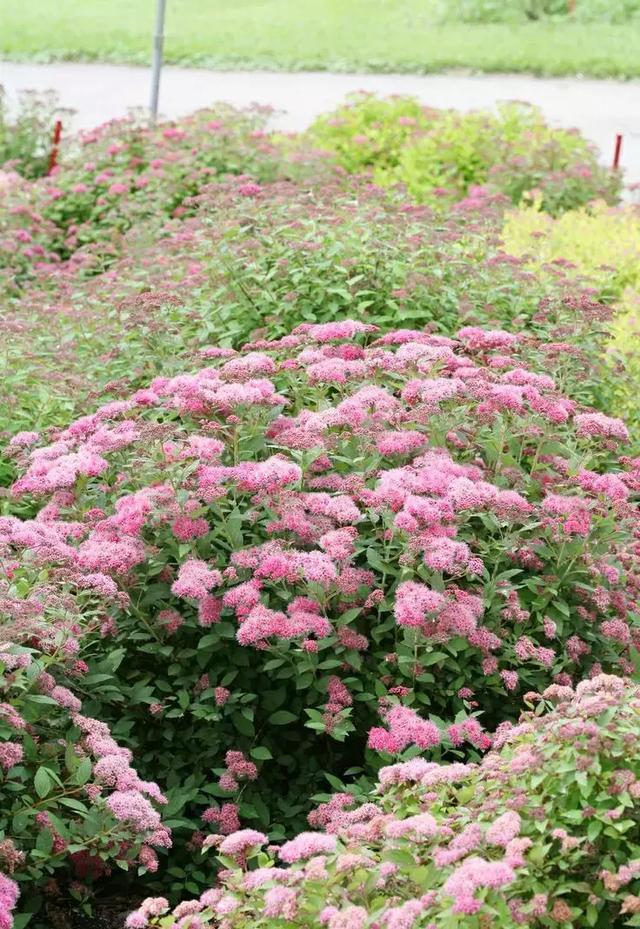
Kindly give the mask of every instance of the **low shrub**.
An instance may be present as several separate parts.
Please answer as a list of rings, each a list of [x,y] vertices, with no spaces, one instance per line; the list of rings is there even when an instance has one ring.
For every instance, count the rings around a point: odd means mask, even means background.
[[[0,84],[0,168],[5,172],[16,172],[23,177],[30,179],[41,177],[48,174],[54,127],[57,120],[70,116],[70,111],[59,108],[57,95],[53,92],[38,93],[31,91],[22,91],[14,108],[9,107],[3,87]]]
[[[545,296],[560,300],[564,288],[539,283],[532,275],[521,274],[519,262],[509,259],[500,248],[495,230],[499,227],[503,198],[482,195],[471,206],[462,204],[446,216],[402,198],[389,199],[383,190],[358,181],[343,191],[292,189],[283,201],[269,189],[248,208],[244,204],[238,221],[228,229],[221,245],[225,289],[223,297],[226,313],[262,329],[270,337],[284,335],[300,322],[332,322],[348,316],[388,328],[400,317],[406,325],[429,326],[443,334],[452,334],[462,322],[495,325],[552,327],[558,319],[552,310],[545,320],[535,319]],[[217,220],[216,211],[202,197],[200,215],[208,238]]]
[[[374,749],[395,753],[413,740],[446,751],[445,723],[456,722],[454,744],[486,745],[476,713],[486,728],[518,715],[522,693],[607,670],[629,673],[637,635],[638,568],[636,495],[640,484],[638,459],[618,458],[617,447],[628,438],[623,422],[581,409],[555,389],[552,375],[571,347],[466,326],[457,341],[411,329],[379,335],[369,323],[347,321],[303,326],[277,342],[255,342],[240,353],[215,347],[202,349],[209,367],[171,378],[160,377],[127,399],[110,403],[58,433],[53,444],[34,449],[35,434],[19,435],[13,445],[27,460],[13,493],[47,501],[34,521],[6,520],[0,527],[8,549],[51,570],[82,577],[104,596],[100,634],[83,637],[80,656],[90,666],[82,681],[88,712],[112,724],[118,739],[133,750],[141,776],[154,776],[168,796],[167,823],[175,832],[177,850],[164,888],[200,887],[206,878],[185,848],[201,845],[207,825],[233,832],[239,818],[280,838],[301,823],[309,793],[357,776],[365,788],[378,767]],[[523,366],[527,356],[548,372],[542,376]],[[413,711],[430,717],[421,728]]]
[[[538,201],[531,207],[508,212],[505,216],[502,235],[505,249],[511,254],[525,258],[530,266],[537,270],[560,271],[565,275],[582,278],[597,290],[599,296],[605,299],[620,299],[626,289],[640,290],[640,206],[630,206],[612,208],[601,202],[554,219],[543,212]]]
[[[605,357],[607,364],[606,391],[608,408],[622,416],[628,421],[634,437],[640,437],[640,358],[637,347],[640,343],[640,291],[627,291],[619,306],[619,312],[611,327],[611,339],[607,346]]]
[[[22,905],[14,926],[23,927],[34,913],[44,914],[45,900],[70,889],[80,903],[90,884],[111,874],[114,867],[143,873],[157,869],[156,847],[168,848],[171,832],[163,826],[156,805],[167,803],[156,783],[143,781],[131,766],[132,753],[114,740],[107,724],[84,714],[80,694],[87,665],[78,657],[81,635],[95,620],[90,579],[77,577],[68,586],[29,563],[17,564],[3,545],[3,576],[1,592],[3,619],[0,647],[0,926],[13,926],[9,913],[21,888]],[[46,525],[26,531],[36,549],[38,535],[47,536]],[[1,520],[3,535],[7,532],[7,520]],[[58,682],[63,678],[73,689]]]
[[[575,320],[573,338],[595,359],[594,345],[607,337],[602,323],[560,304],[565,291],[578,301],[581,285],[570,278],[536,276],[502,252],[497,235],[507,198],[480,190],[447,212],[413,204],[358,177],[334,170],[331,160],[265,136],[261,127],[265,114],[239,113],[226,108],[150,132],[131,122],[107,126],[87,136],[80,156],[67,156],[56,178],[13,186],[3,194],[4,296],[0,325],[5,336],[5,349],[0,355],[1,380],[0,431],[13,431],[66,423],[76,414],[91,410],[107,388],[115,396],[164,372],[178,371],[201,338],[236,347],[261,328],[270,337],[287,332],[300,321],[329,321],[345,315],[392,326],[399,313],[409,326],[431,323],[446,335],[463,323],[534,328],[535,333],[548,333]],[[593,374],[576,385],[577,399],[607,409],[598,362]],[[11,464],[5,458],[0,464],[0,482],[6,486],[14,476]],[[106,183],[128,185],[128,193],[105,198]],[[246,165],[256,172],[253,181],[235,173]],[[414,102],[388,103],[390,110],[400,106],[421,112]],[[270,185],[263,181],[271,175],[282,179]],[[146,187],[137,188],[139,178],[150,180]],[[380,101],[362,103],[375,109]]]
[[[444,214],[406,202],[359,179],[334,177],[328,169],[312,187],[304,181],[260,185],[247,197],[243,180],[233,179],[207,186],[187,207],[194,216],[170,220],[156,237],[134,228],[122,239],[121,255],[103,274],[80,277],[73,259],[38,277],[7,309],[0,325],[6,339],[1,359],[0,428],[12,432],[68,423],[73,416],[93,409],[106,389],[115,398],[158,375],[182,371],[203,340],[237,348],[257,331],[271,338],[287,333],[300,321],[321,322],[350,317],[389,328],[401,317],[406,326],[429,326],[447,336],[464,324],[524,328],[554,341],[569,338],[585,352],[579,378],[562,379],[561,388],[582,402],[601,406],[600,349],[606,338],[606,308],[583,302],[575,280],[531,274],[523,261],[505,255],[498,237],[504,201],[487,195]],[[5,457],[3,483],[9,483],[12,467]]]
[[[114,121],[80,135],[77,143],[78,153],[65,159],[50,176],[34,184],[8,188],[4,196],[4,209],[0,231],[0,269],[4,269],[5,286],[19,286],[32,270],[55,270],[55,264],[72,256],[83,274],[100,273],[120,254],[123,234],[136,225],[145,224],[148,237],[153,237],[168,217],[189,215],[183,202],[213,180],[231,174],[271,181],[282,170],[295,173],[295,165],[289,164],[263,130],[270,110],[256,107],[242,111],[221,105],[212,110],[202,111],[182,120],[179,125],[164,123],[152,129],[138,123],[135,118]]]
[[[223,875],[220,885],[204,892],[199,899],[184,901],[171,913],[166,898],[149,899],[127,919],[127,929],[177,929],[303,927],[408,929],[467,926],[548,927],[563,925],[619,928],[640,925],[640,879],[638,809],[640,792],[639,735],[640,692],[636,686],[625,685],[619,678],[602,675],[571,688],[550,686],[538,708],[550,700],[558,705],[544,715],[526,713],[516,727],[503,726],[496,735],[493,750],[477,765],[441,765],[416,758],[381,769],[377,789],[359,807],[349,795],[337,795],[309,818],[319,831],[303,833],[279,848],[263,849],[267,836],[253,830],[238,831],[219,845]]]
[[[2,192],[3,320],[1,428],[14,435],[0,465],[3,498],[0,536],[3,558],[0,733],[0,927],[9,926],[20,889],[16,929],[36,910],[35,926],[48,928],[48,901],[57,894],[89,906],[90,895],[116,868],[176,901],[211,884],[199,850],[247,827],[280,842],[303,827],[312,803],[327,801],[329,788],[366,800],[381,765],[429,750],[434,761],[477,762],[490,743],[487,731],[520,714],[524,694],[607,672],[633,674],[638,633],[640,464],[623,421],[607,416],[612,395],[600,369],[610,318],[613,289],[570,267],[506,254],[499,233],[505,208],[528,190],[554,212],[586,194],[573,136],[555,138],[526,109],[469,117],[465,136],[455,116],[423,110],[412,101],[366,101],[346,111],[371,131],[348,172],[299,144],[264,136],[263,114],[218,111],[150,131],[127,121],[87,135],[81,155],[69,155],[55,177],[30,183],[14,179]],[[430,205],[409,202],[395,181],[414,150],[418,196],[432,198],[422,168],[437,121],[450,152],[433,169],[450,187]],[[537,153],[490,170],[486,146],[499,122],[512,151]],[[533,165],[560,151],[558,174],[536,195]],[[620,292],[630,263],[622,264],[614,287]]]
[[[602,370],[603,402],[607,408],[624,418],[636,434],[640,425],[640,409],[638,405],[638,391],[640,387],[640,364],[636,347],[638,327],[637,316],[640,297],[640,207],[634,206],[612,209],[601,203],[553,219],[535,208],[517,210],[506,214],[503,235],[506,251],[522,258],[538,277],[545,275],[574,279],[582,285],[592,288],[598,298],[612,304],[614,315],[608,338],[602,342],[606,363]]]
[[[428,131],[440,114],[436,109],[424,107],[416,98],[395,96],[391,98],[381,98],[371,93],[361,92],[353,95],[334,112],[320,116],[313,124],[308,133],[311,140],[336,157],[340,165],[350,173],[359,173],[371,168],[378,169],[382,174],[398,167],[403,150],[411,141],[416,131]]]
[[[538,190],[542,209],[554,215],[579,207],[599,197],[613,204],[619,199],[620,175],[600,166],[594,149],[578,132],[550,128],[536,108],[521,104],[500,105],[495,112],[481,111],[464,114],[422,107],[413,99],[395,98],[383,101],[370,94],[360,94],[332,113],[317,119],[307,134],[313,143],[334,154],[347,171],[371,169],[375,181],[384,185],[399,183],[405,185],[411,196],[421,202],[448,204],[465,196],[476,196],[474,188],[487,184],[490,190],[504,193],[515,205]]]

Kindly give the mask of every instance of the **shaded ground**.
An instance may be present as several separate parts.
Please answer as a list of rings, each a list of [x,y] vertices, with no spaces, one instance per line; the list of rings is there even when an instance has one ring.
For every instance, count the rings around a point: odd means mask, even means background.
[[[121,885],[117,875],[115,880],[111,883],[107,881],[93,902],[91,916],[71,907],[68,901],[62,901],[58,904],[51,901],[46,904],[46,911],[40,918],[40,924],[44,921],[48,929],[123,929],[127,915],[141,904],[141,893],[135,894]]]

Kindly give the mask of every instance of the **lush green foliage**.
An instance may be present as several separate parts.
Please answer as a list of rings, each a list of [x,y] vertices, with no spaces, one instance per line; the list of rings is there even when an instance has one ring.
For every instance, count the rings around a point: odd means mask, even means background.
[[[606,276],[506,254],[500,234],[506,209],[531,182],[531,161],[518,159],[478,190],[475,157],[488,158],[482,134],[518,150],[525,122],[540,139],[547,131],[528,110],[466,118],[476,133],[467,152],[456,116],[435,114],[452,133],[447,153],[458,193],[419,206],[401,189],[371,184],[370,161],[383,163],[386,180],[398,169],[425,113],[412,101],[366,101],[345,111],[359,125],[325,128],[340,135],[341,159],[371,152],[345,169],[301,140],[266,135],[263,114],[222,109],[151,131],[127,121],[88,134],[51,179],[15,181],[2,191],[3,377],[0,420],[6,438],[1,478],[6,490],[0,522],[3,687],[13,711],[0,711],[0,872],[0,927],[6,928],[21,883],[20,926],[54,892],[84,902],[95,883],[109,886],[111,866],[140,872],[144,886],[170,895],[199,894],[212,880],[198,849],[247,824],[281,841],[303,826],[305,813],[330,786],[364,798],[383,762],[429,750],[437,760],[477,759],[489,743],[485,728],[518,716],[524,693],[606,671],[633,673],[638,616],[638,470],[623,422],[609,417],[612,396],[602,360],[612,314],[593,294],[610,303],[635,272],[626,258],[608,290]],[[576,199],[571,170],[544,184],[548,207]],[[582,141],[563,137],[565,164],[584,150]],[[556,233],[570,221],[522,213]],[[363,125],[368,144],[349,142]],[[443,152],[434,170],[447,172]]]
[[[545,265],[565,267],[566,274],[585,279],[605,298],[619,300],[627,288],[640,291],[640,206],[631,206],[612,209],[603,203],[599,203],[555,219],[543,213],[537,206],[507,213],[503,231],[504,247],[511,254],[527,257],[529,265],[539,270]]]
[[[491,751],[479,766],[433,765],[419,759],[381,769],[379,787],[359,809],[346,795],[322,810],[313,824],[324,826],[326,833],[308,833],[278,850],[262,851],[260,835],[246,836],[244,856],[240,852],[243,836],[222,846],[221,862],[227,869],[221,886],[167,914],[167,900],[147,901],[126,923],[133,929],[179,927],[194,929],[222,926],[232,929],[323,926],[356,929],[380,924],[393,929],[532,926],[538,929],[567,925],[605,929],[640,925],[638,806],[640,789],[639,732],[640,696],[637,687],[627,687],[617,678],[599,676],[575,689],[551,687],[541,702],[512,729],[502,728]],[[548,701],[559,705],[544,715],[538,715]]]
[[[306,792],[361,772],[365,786],[376,766],[364,744],[396,754],[413,738],[394,748],[393,708],[429,714],[433,731],[454,719],[473,746],[483,746],[481,728],[463,723],[472,706],[489,725],[517,715],[522,692],[584,677],[592,668],[628,672],[637,630],[636,596],[640,573],[635,552],[637,461],[618,459],[613,449],[627,437],[622,422],[582,412],[555,391],[551,377],[526,371],[514,335],[465,327],[458,342],[408,329],[390,333],[363,349],[353,337],[376,327],[350,321],[303,327],[298,334],[236,353],[212,348],[209,366],[193,374],[157,378],[148,388],[73,424],[49,447],[25,452],[27,466],[13,493],[50,499],[35,522],[6,522],[3,540],[17,558],[29,553],[62,577],[86,577],[88,586],[104,591],[108,614],[98,635],[86,633],[78,655],[90,665],[81,683],[89,705],[134,752],[140,774],[155,777],[169,797],[166,822],[176,831],[172,860],[181,881],[196,886],[203,876],[184,849],[202,840],[199,820],[228,824],[229,808],[206,808],[216,796],[235,804],[236,815],[280,838],[300,822]],[[565,362],[561,349],[524,342],[524,354],[562,372]],[[379,711],[391,730],[374,729]],[[110,577],[115,577],[128,596],[122,601]]]
[[[131,754],[115,742],[105,724],[82,714],[82,702],[76,694],[84,692],[81,680],[87,666],[78,657],[79,639],[96,621],[96,594],[78,578],[69,585],[52,583],[28,558],[21,563],[6,561],[7,549],[3,546],[2,608],[3,614],[2,645],[0,656],[0,870],[17,880],[25,904],[15,926],[24,926],[29,916],[41,911],[44,892],[55,886],[51,878],[61,871],[65,882],[76,877],[75,898],[82,901],[86,882],[110,875],[114,866],[143,873],[158,866],[153,845],[170,846],[170,838],[151,802],[167,803],[156,784],[143,782],[129,765]],[[0,881],[0,924],[8,926],[3,887]],[[74,690],[58,683],[64,678]],[[114,771],[122,778],[117,786]]]
[[[198,204],[191,199],[205,185],[237,176],[228,186],[234,200],[244,202],[253,189],[243,171],[252,170],[256,179],[304,176],[309,170],[302,155],[290,161],[264,134],[265,111],[237,112],[223,106],[174,126],[164,125],[152,132],[127,120],[82,136],[80,153],[67,157],[55,176],[33,183],[17,182],[0,191],[0,291],[3,297],[0,324],[5,335],[0,356],[3,401],[0,405],[0,431],[7,432],[64,422],[87,406],[105,384],[148,379],[174,362],[175,355],[202,338],[204,321],[206,336],[223,336],[225,324],[218,324],[211,305],[219,292],[219,257],[201,250],[216,283],[207,291],[199,280],[203,300],[198,314],[186,315],[174,292],[181,282],[161,280],[169,260],[175,257],[184,277],[193,266],[183,240],[184,220],[197,212]],[[316,163],[314,173],[320,182],[324,167]],[[249,327],[239,325],[241,338],[249,337]],[[238,204],[235,220],[238,227],[242,220]]]
[[[413,198],[421,202],[439,202],[475,195],[474,187],[487,184],[490,191],[503,193],[516,204],[537,192],[542,209],[554,215],[583,205],[599,197],[615,203],[619,193],[619,176],[599,166],[596,152],[578,133],[550,128],[535,108],[519,104],[501,105],[496,114],[488,112],[459,113],[426,108],[410,98],[379,99],[372,94],[355,95],[350,103],[316,121],[308,133],[313,142],[335,154],[340,164],[349,171],[371,170],[375,181],[384,185],[403,183]]]
[[[431,325],[438,333],[451,333],[464,323],[529,328],[539,336],[554,331],[563,339],[570,326],[574,343],[582,347],[584,368],[578,381],[568,373],[561,386],[582,401],[601,406],[602,377],[599,356],[607,313],[585,302],[577,318],[574,297],[566,301],[563,294],[577,292],[574,283],[533,277],[516,260],[505,260],[493,231],[500,225],[500,203],[489,198],[445,216],[392,199],[364,184],[327,181],[311,191],[308,185],[274,185],[249,198],[238,192],[243,183],[232,180],[211,186],[198,199],[196,217],[170,221],[159,238],[134,228],[118,245],[122,254],[103,275],[78,276],[74,263],[31,284],[6,314],[2,393],[7,400],[0,407],[0,426],[9,431],[66,423],[74,412],[83,412],[105,385],[115,398],[125,389],[179,369],[203,341],[238,346],[255,331],[280,336],[301,321],[333,321],[346,315],[390,327],[399,316],[409,325]],[[50,326],[52,312],[56,318],[56,329]]]

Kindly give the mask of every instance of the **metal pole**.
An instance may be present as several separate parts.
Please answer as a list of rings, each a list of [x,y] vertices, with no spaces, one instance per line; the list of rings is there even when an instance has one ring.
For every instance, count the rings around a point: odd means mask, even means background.
[[[151,89],[150,112],[150,121],[152,125],[155,125],[158,113],[159,89],[163,55],[164,31],[164,27],[166,0],[156,0],[156,10],[155,27],[153,37],[152,85]]]

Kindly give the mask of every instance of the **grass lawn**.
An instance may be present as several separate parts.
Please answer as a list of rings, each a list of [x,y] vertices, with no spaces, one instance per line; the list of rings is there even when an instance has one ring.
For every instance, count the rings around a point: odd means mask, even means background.
[[[524,71],[549,75],[580,74],[602,77],[640,77],[640,27],[631,25],[609,25],[551,22],[516,25],[434,25],[426,12],[429,0],[208,0],[167,0],[166,57],[169,62],[213,67],[258,68],[304,70],[432,72],[450,68],[483,71]],[[97,60],[147,64],[156,0],[0,0],[0,56],[16,60]]]

